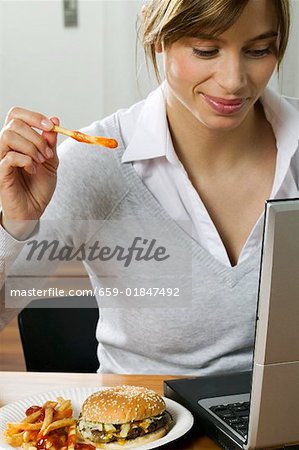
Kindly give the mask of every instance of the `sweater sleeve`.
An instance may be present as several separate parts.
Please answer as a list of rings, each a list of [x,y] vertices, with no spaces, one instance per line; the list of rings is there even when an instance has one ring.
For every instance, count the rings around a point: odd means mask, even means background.
[[[8,272],[10,267],[18,256],[24,246],[30,239],[22,241],[17,240],[13,237],[0,225],[0,286],[3,287],[5,281],[5,276]],[[0,330],[12,319],[13,319],[19,310],[16,308],[6,308],[5,299],[5,292],[4,287],[0,294]]]

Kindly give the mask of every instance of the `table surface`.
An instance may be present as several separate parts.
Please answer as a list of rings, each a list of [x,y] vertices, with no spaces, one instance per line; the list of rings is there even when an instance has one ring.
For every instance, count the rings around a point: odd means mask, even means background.
[[[126,384],[144,386],[154,390],[163,395],[163,380],[177,377],[162,375],[126,375],[104,374],[45,373],[21,372],[0,372],[0,407],[25,397],[62,387],[95,386],[110,386]],[[200,431],[194,427],[188,434],[169,446],[164,446],[162,450],[215,450],[220,448],[207,437],[200,435]]]

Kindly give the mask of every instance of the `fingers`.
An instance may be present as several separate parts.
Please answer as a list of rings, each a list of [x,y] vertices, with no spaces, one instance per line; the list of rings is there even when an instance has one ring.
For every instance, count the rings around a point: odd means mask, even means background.
[[[6,119],[4,128],[0,131],[0,159],[2,160],[8,152],[12,150],[20,153],[29,155],[35,161],[40,164],[51,158],[54,156],[57,139],[57,133],[49,131],[53,128],[55,121],[59,123],[59,119],[55,117],[53,118],[53,122],[44,115],[20,108],[13,107],[9,112]],[[42,130],[41,134],[31,127],[34,127]]]
[[[17,152],[9,151],[6,156],[0,163],[0,168],[2,181],[5,181],[6,177],[11,175],[15,168],[22,168],[30,174],[36,174],[36,167],[31,157]]]
[[[53,128],[53,124],[45,115],[22,108],[16,107],[12,107],[8,113],[5,122],[6,126],[11,120],[15,119],[19,119],[26,123],[31,127],[37,128],[41,130],[48,131]]]
[[[55,151],[57,143],[57,136],[58,136],[56,132],[47,131],[43,131],[41,135],[45,140],[50,148]],[[55,125],[59,125],[60,123],[59,118],[54,116],[52,117],[50,117],[49,120]]]
[[[47,142],[35,131],[24,122],[19,119],[14,119],[7,124],[7,125],[0,133],[1,140],[0,153],[0,158],[3,159],[8,151],[12,150],[29,155],[38,163],[43,163],[47,158]]]

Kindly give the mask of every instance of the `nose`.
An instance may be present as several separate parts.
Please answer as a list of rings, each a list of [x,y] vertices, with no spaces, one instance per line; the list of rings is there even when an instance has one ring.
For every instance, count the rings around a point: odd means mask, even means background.
[[[241,55],[233,54],[223,58],[217,69],[215,76],[216,80],[221,87],[226,93],[230,94],[234,94],[241,90],[247,83],[247,75],[246,64]]]

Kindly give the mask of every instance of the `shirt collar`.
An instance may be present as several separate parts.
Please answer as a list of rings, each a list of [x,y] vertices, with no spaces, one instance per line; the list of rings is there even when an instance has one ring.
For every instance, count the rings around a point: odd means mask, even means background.
[[[299,136],[299,100],[294,98],[290,98],[282,96],[269,87],[265,89],[261,99],[264,108],[265,114],[273,129],[277,142],[290,141],[295,142],[298,146]],[[296,103],[297,109],[295,106]]]
[[[166,157],[171,164],[182,166],[174,150],[171,137],[168,126],[166,111],[166,83],[164,82],[148,96],[143,105],[137,121],[135,130],[122,157],[122,162],[131,162],[157,158],[160,157]],[[298,147],[299,135],[299,111],[291,104],[293,99],[286,99],[267,86],[261,98],[261,101],[263,105],[266,116],[272,127],[276,138],[278,149],[283,149],[283,156],[285,163],[289,165],[291,158]]]
[[[270,88],[266,88],[265,92],[261,98],[267,120],[270,122],[276,139],[277,155],[275,177],[271,194],[271,198],[275,197],[279,191],[288,173],[291,163],[292,158],[298,149],[299,133],[299,110],[295,108],[296,99],[288,99],[280,95]],[[297,99],[297,107],[299,106],[299,102]]]
[[[174,150],[171,137],[168,126],[166,108],[165,90],[166,86],[164,82],[148,96],[144,103],[136,123],[136,129],[132,136],[122,157],[122,163],[127,162],[139,161],[161,157],[166,157],[170,163],[177,165],[181,164]]]

